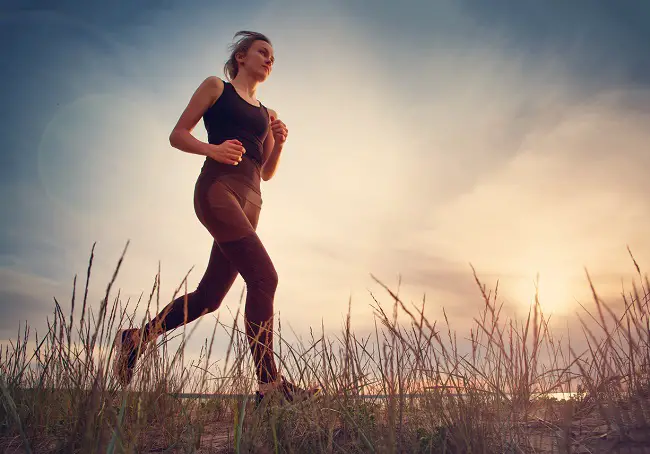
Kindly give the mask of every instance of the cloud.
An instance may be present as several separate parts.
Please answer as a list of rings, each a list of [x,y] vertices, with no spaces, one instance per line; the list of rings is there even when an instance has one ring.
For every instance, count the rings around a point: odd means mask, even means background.
[[[432,211],[427,224],[416,239],[450,260],[469,260],[488,272],[530,276],[538,270],[550,280],[567,281],[562,284],[574,290],[585,266],[594,272],[618,274],[632,269],[625,247],[629,243],[646,262],[649,251],[642,226],[648,223],[647,198],[648,186],[643,175],[649,159],[645,150],[650,137],[645,126],[650,116],[647,112],[628,104],[630,93],[620,92],[594,96],[589,103],[564,106],[565,113],[561,122],[551,129],[530,130],[517,154],[494,171],[483,175],[470,190],[450,199]],[[633,97],[648,99],[649,92],[638,91]]]
[[[63,304],[62,296],[71,294],[63,291],[63,287],[59,282],[12,268],[0,267],[0,312],[2,316],[0,324],[0,338],[15,337],[19,324],[24,325],[26,320],[32,328],[37,327],[41,335],[46,327],[45,318],[49,315],[51,321],[53,318],[54,302],[53,298],[56,297]]]

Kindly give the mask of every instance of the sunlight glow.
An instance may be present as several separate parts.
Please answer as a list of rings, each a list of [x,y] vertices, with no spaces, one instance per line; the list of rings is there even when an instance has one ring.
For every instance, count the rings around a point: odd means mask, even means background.
[[[551,313],[564,313],[570,309],[574,300],[573,298],[571,281],[565,273],[546,269],[538,273],[530,274],[525,278],[519,279],[512,289],[512,296],[516,302],[520,302],[526,306],[532,305],[535,301],[535,297],[536,291],[542,309],[547,315]]]

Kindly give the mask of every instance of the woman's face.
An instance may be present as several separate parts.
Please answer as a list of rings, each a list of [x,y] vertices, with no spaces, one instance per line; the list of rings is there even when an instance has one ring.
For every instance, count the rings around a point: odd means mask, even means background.
[[[261,40],[257,40],[253,42],[246,56],[240,59],[240,65],[243,65],[247,70],[249,74],[258,76],[259,80],[265,80],[270,74],[272,70],[274,62],[274,55],[272,46],[266,42]]]

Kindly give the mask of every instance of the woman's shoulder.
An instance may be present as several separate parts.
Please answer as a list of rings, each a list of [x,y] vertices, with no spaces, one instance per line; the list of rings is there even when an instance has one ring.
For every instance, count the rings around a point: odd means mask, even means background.
[[[201,93],[201,97],[205,97],[207,103],[209,107],[212,107],[220,98],[224,91],[224,87],[225,83],[222,79],[216,76],[207,76],[202,82],[197,91],[197,92]]]
[[[209,76],[205,78],[202,84],[205,88],[212,90],[216,90],[220,92],[222,92],[224,88],[225,84],[225,83],[222,79],[218,77],[213,75],[214,76]]]

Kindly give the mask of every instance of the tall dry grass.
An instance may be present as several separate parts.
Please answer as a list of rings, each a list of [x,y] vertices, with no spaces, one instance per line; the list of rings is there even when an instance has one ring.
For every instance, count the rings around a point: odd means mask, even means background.
[[[122,326],[142,326],[147,320],[134,317],[144,298],[140,298],[132,309],[111,292],[126,252],[125,247],[96,315],[87,301],[94,252],[93,246],[82,296],[77,297],[76,276],[68,314],[57,300],[45,333],[33,333],[28,326],[21,326],[17,338],[7,343],[0,353],[0,446],[5,452],[118,453],[172,452],[276,452],[477,453],[650,451],[650,325],[648,305],[650,285],[631,256],[639,278],[630,292],[622,295],[619,306],[604,304],[590,279],[594,306],[577,315],[582,327],[582,348],[573,340],[556,338],[537,298],[524,319],[505,316],[498,298],[498,285],[492,291],[474,275],[483,306],[468,333],[455,333],[447,317],[433,321],[426,316],[425,304],[406,304],[396,292],[378,281],[388,302],[383,304],[374,294],[375,329],[373,335],[359,337],[352,331],[349,312],[340,336],[324,336],[324,326],[305,343],[285,340],[279,319],[275,354],[283,374],[299,384],[321,384],[323,396],[304,402],[255,408],[251,396],[255,383],[247,342],[238,313],[229,327],[217,320],[197,359],[186,361],[184,348],[199,322],[160,337],[156,344],[145,347],[132,385],[121,390],[111,373],[113,335]],[[160,271],[146,300],[146,314],[160,310]],[[230,341],[224,358],[212,359],[215,336],[227,335]],[[560,392],[574,393],[569,400],[558,400],[551,397]],[[185,279],[172,297],[188,288]],[[172,340],[180,345],[171,350]]]

